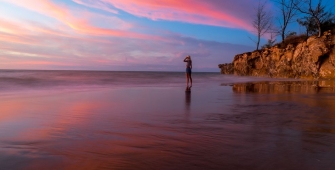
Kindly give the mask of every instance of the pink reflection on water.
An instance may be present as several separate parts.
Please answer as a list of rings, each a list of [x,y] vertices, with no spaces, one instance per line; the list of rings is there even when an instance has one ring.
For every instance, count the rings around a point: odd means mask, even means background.
[[[59,92],[41,91],[37,93],[16,94],[0,98],[0,162],[3,167],[9,169],[25,167],[24,169],[162,169],[177,168],[202,169],[240,168],[244,169],[309,168],[325,168],[335,165],[331,159],[334,154],[333,147],[335,117],[331,112],[335,111],[332,102],[335,96],[331,95],[319,96],[316,102],[312,95],[307,97],[296,94],[254,94],[234,93],[230,87],[215,86],[210,88],[193,87],[191,93],[186,93],[182,87],[144,87],[105,89],[92,89],[85,91],[67,91]],[[317,164],[316,160],[322,160],[323,165]]]

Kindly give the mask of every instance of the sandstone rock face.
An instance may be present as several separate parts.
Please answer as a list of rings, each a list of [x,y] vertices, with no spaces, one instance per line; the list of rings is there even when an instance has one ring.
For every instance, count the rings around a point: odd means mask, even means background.
[[[327,30],[322,37],[318,37],[314,36],[310,37],[305,41],[295,45],[290,44],[282,49],[276,46],[258,51],[250,52],[236,55],[232,63],[222,64],[218,64],[222,74],[233,74],[243,76],[260,76],[282,78],[301,78],[306,79],[335,78],[335,53],[334,42],[335,36],[332,36],[331,32]]]

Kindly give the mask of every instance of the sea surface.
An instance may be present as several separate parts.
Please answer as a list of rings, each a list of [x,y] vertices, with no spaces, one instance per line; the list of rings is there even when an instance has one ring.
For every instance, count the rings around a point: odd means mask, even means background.
[[[0,70],[0,169],[12,170],[59,169],[157,169],[161,170],[178,169],[278,169],[335,170],[335,80],[305,81],[290,79],[279,79],[252,77],[240,77],[225,75],[218,73],[193,73],[193,84],[190,92],[185,92],[186,82],[185,73],[177,72],[126,72],[104,71],[58,71]]]

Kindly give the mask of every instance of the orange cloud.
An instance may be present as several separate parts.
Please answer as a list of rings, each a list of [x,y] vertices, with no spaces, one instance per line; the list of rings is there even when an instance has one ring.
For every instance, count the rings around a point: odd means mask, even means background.
[[[33,43],[30,38],[22,37],[13,35],[1,34],[0,35],[0,43],[1,41],[3,42],[7,42],[23,44],[30,45]],[[3,43],[2,46],[1,45],[0,49],[5,49],[6,46]]]
[[[0,18],[0,23],[1,27],[0,28],[0,32],[5,33],[11,34],[15,34],[17,33],[26,31],[23,27],[18,24],[13,23],[13,22],[1,19]]]

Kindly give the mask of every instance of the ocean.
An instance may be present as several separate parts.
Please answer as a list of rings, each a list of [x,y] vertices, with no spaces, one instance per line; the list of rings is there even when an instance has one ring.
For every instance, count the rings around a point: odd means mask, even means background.
[[[159,85],[170,86],[175,86],[184,83],[185,75],[179,72],[143,72],[111,71],[43,71],[15,70],[2,70],[0,73],[0,86],[2,91],[17,90],[28,90],[49,89],[57,88],[61,89],[80,88],[100,87],[139,86],[155,86]],[[202,78],[207,77],[211,77],[215,79],[215,76],[218,76],[218,73],[198,73],[197,75]]]
[[[49,90],[54,89],[67,89],[94,88],[103,87],[107,88],[139,86],[150,86],[154,87],[161,86],[179,86],[185,83],[185,73],[177,72],[147,72],[125,71],[67,71],[37,70],[0,70],[0,82],[1,92],[6,92],[13,90],[40,90],[45,89]],[[197,84],[201,84],[208,83],[208,81],[215,83],[219,83],[230,82],[228,83],[237,82],[249,81],[253,79],[240,77],[224,76],[218,73],[208,73],[205,72],[201,73],[193,73],[193,75]],[[267,80],[263,78],[257,78],[261,80]]]
[[[279,79],[252,77],[239,77],[214,73],[192,73],[193,84],[190,92],[185,92],[186,84],[185,72],[128,72],[106,71],[60,71],[0,70],[0,169],[174,169],[335,169],[335,86],[333,80],[305,81],[290,79]]]

